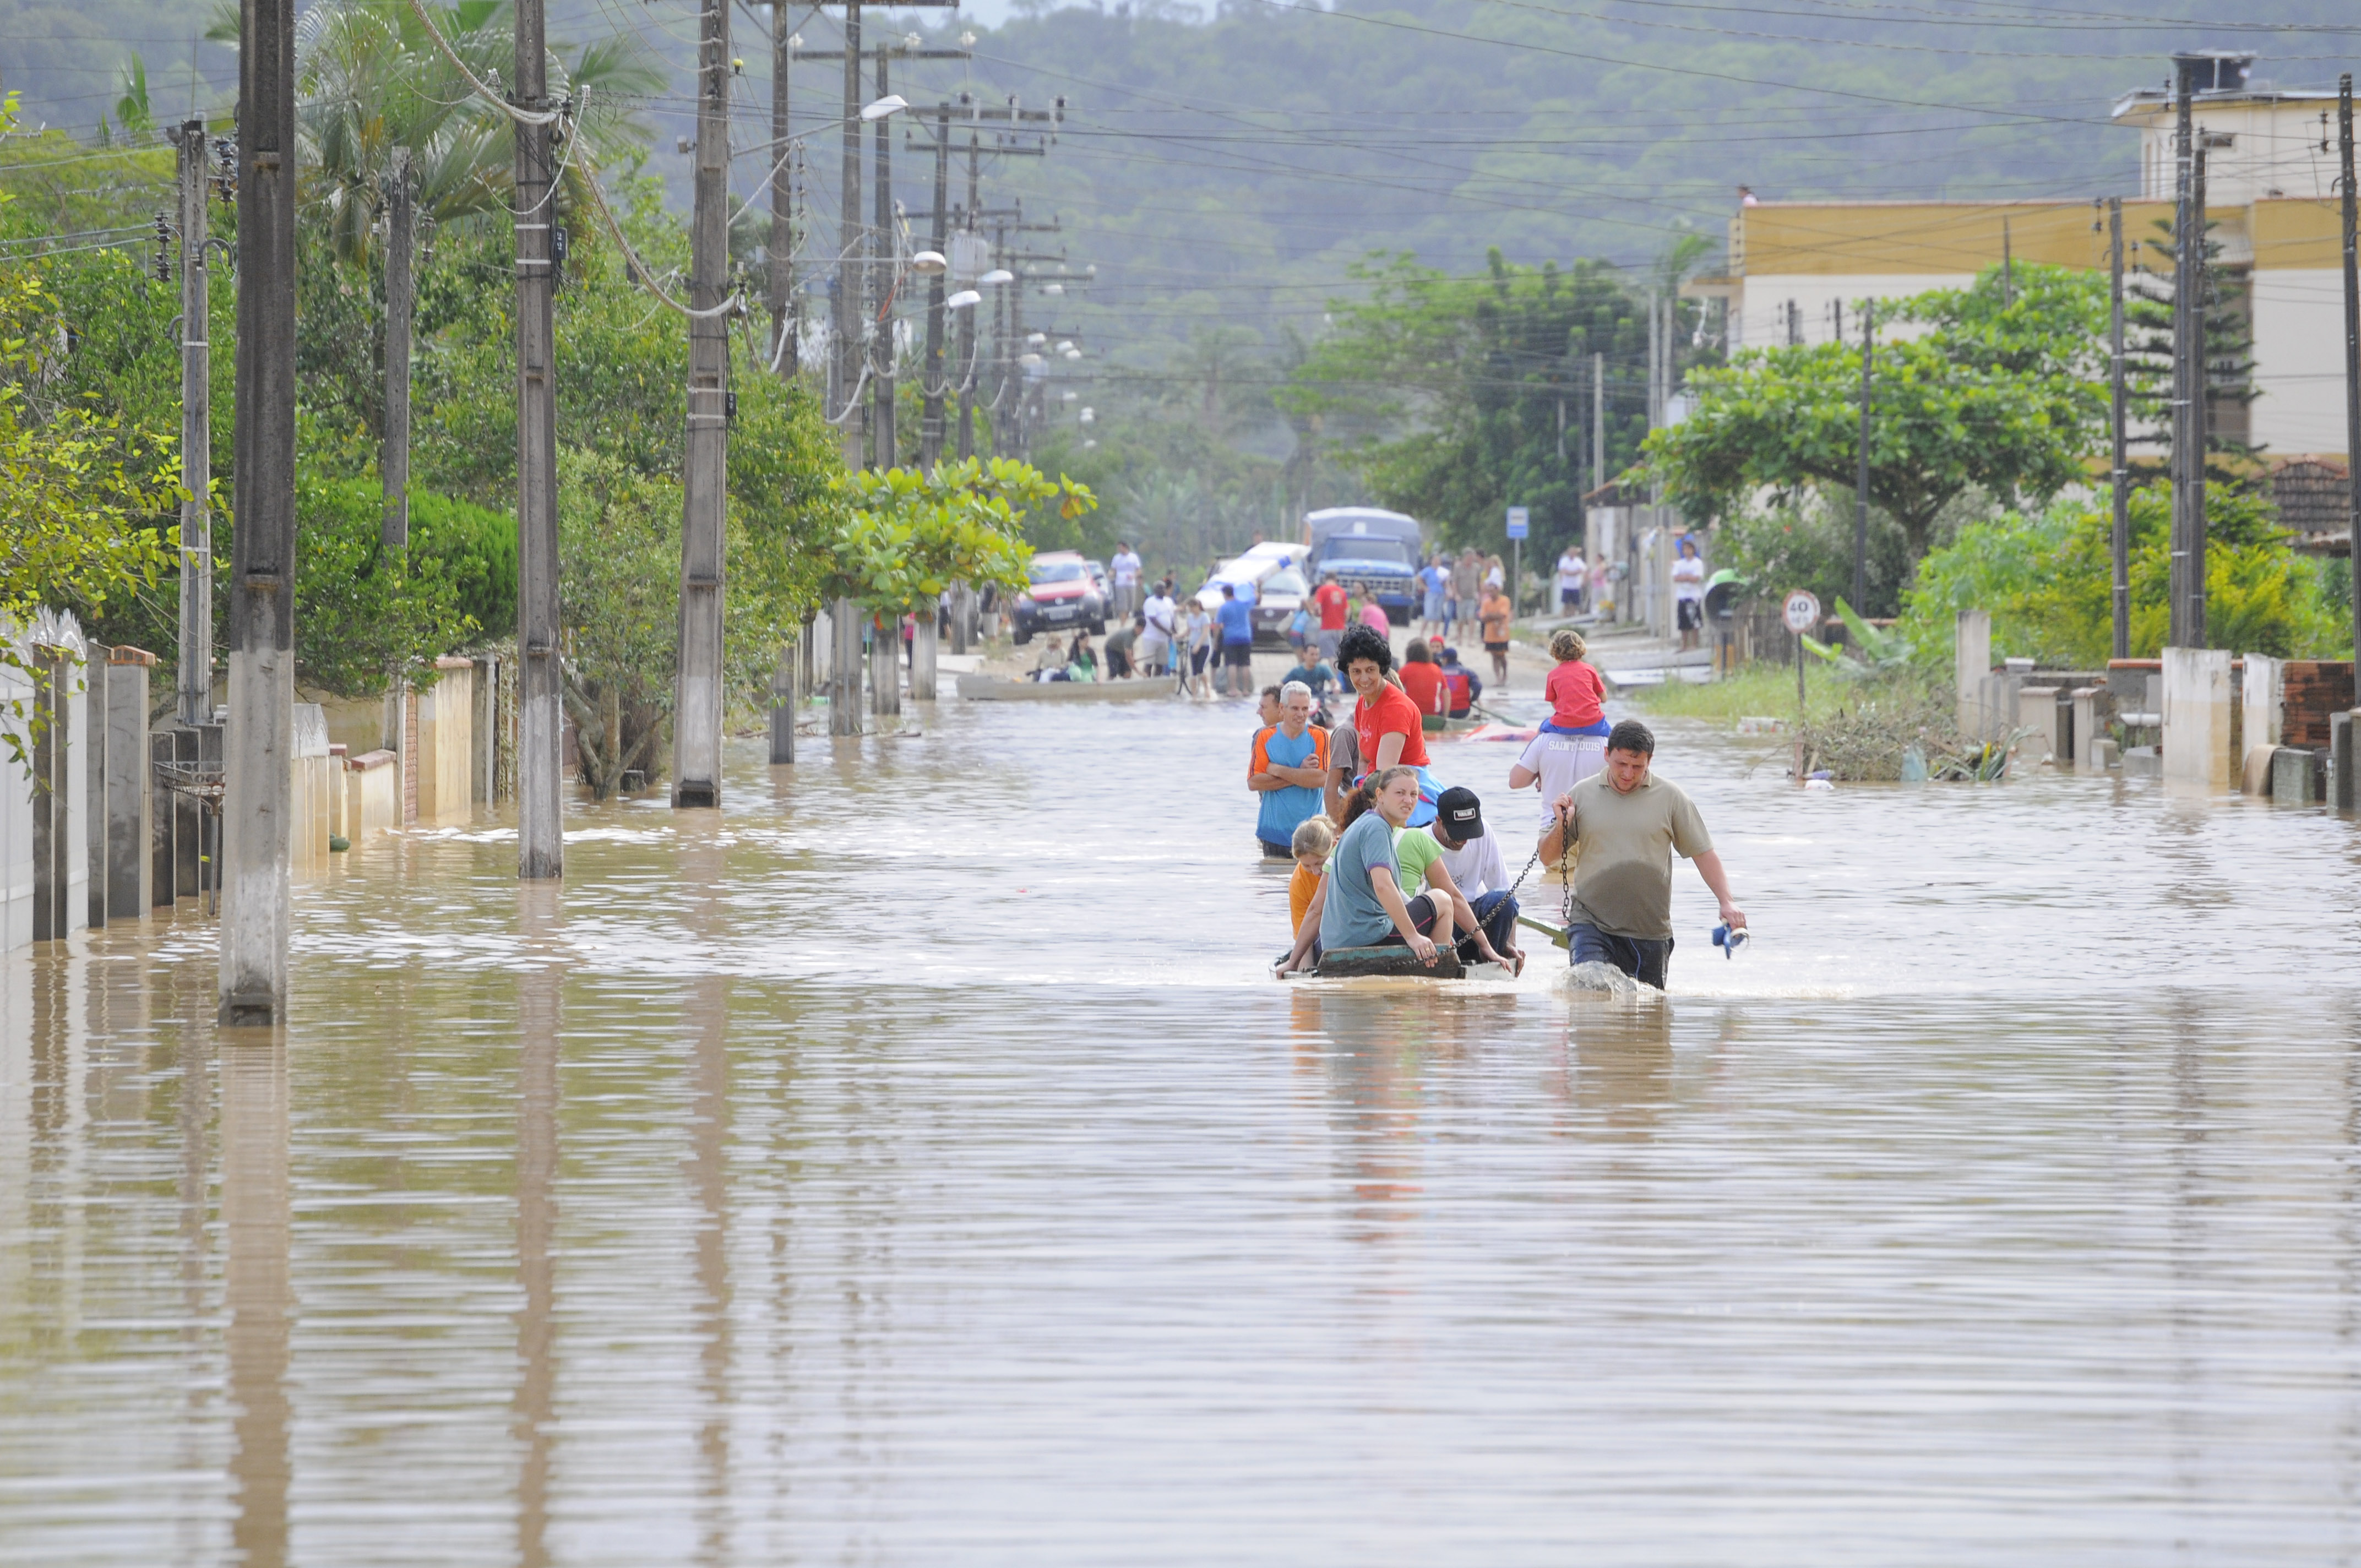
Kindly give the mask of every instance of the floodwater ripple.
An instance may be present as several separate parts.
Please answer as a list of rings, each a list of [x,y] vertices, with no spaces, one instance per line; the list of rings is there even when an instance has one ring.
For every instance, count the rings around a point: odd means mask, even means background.
[[[2361,1548],[2361,1094],[2353,824],[2316,812],[2168,800],[2142,784],[2045,774],[2005,786],[1792,790],[1775,750],[1667,724],[1658,766],[1697,795],[1760,937],[1733,962],[1705,944],[1712,902],[1681,872],[1673,995],[1636,1005],[1566,992],[1550,948],[1521,981],[1461,987],[1273,982],[1285,879],[1253,859],[1241,709],[1128,704],[1103,712],[943,704],[918,737],[830,745],[791,772],[735,752],[724,811],[679,817],[652,801],[570,808],[565,887],[520,890],[511,828],[498,817],[372,842],[297,890],[293,1022],[260,1039],[213,1028],[211,928],[186,914],[0,962],[0,1557],[12,1563],[2325,1563]],[[1438,745],[1436,773],[1477,786],[1518,866],[1538,801],[1506,796],[1507,747]]]

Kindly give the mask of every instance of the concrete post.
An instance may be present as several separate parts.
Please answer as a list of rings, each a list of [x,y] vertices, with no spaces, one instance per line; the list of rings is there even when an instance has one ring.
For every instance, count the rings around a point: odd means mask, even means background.
[[[2320,759],[2316,752],[2305,748],[2279,746],[2271,749],[2269,797],[2278,805],[2301,806],[2318,804],[2323,796],[2319,784]]]
[[[470,795],[471,803],[488,805],[494,803],[497,792],[499,656],[488,653],[472,661],[472,697]]]
[[[520,879],[557,879],[563,875],[562,812],[563,717],[555,422],[554,260],[555,178],[550,127],[516,126],[514,174],[518,389],[519,584],[519,730],[517,778]],[[531,110],[547,109],[544,0],[517,0],[514,12],[514,102]]]
[[[148,734],[148,693],[155,655],[137,648],[118,645],[110,651],[106,685],[104,787],[105,905],[111,919],[144,917],[153,903],[153,789]]]
[[[910,696],[914,701],[936,701],[938,695],[938,661],[939,619],[930,605],[918,614],[915,630],[910,680]]]
[[[791,638],[781,643],[770,687],[771,702],[769,740],[769,761],[773,766],[795,763],[795,728],[797,715],[799,639]]]
[[[2229,788],[2230,722],[2230,652],[2221,650],[2167,647],[2163,652],[2163,741],[2162,773],[2168,783],[2188,790],[2217,795]]]
[[[107,696],[109,647],[93,642],[87,646],[84,667],[83,728],[82,744],[83,754],[83,791],[77,800],[83,842],[82,852],[86,883],[86,924],[93,928],[104,928],[108,916],[106,859],[107,816],[105,796],[107,772],[108,712]]]
[[[225,1026],[280,1023],[286,993],[289,885],[294,546],[296,256],[295,0],[245,0],[240,49],[236,391],[234,559],[230,596],[229,729],[221,840],[219,1018]]]
[[[898,717],[901,711],[900,638],[897,618],[882,613],[875,617],[870,631],[870,694],[872,711],[880,718]]]
[[[2243,757],[2257,748],[2278,747],[2282,738],[2283,661],[2251,652],[2244,655],[2241,690],[2243,725],[2238,753]]]
[[[59,940],[88,925],[88,835],[77,817],[86,808],[87,781],[81,752],[87,707],[80,647],[37,641],[28,650],[36,676],[33,707],[38,731],[30,750],[33,776],[30,803],[33,879],[32,941]]]
[[[2104,773],[2104,758],[2097,747],[2112,719],[2113,699],[2109,687],[2088,686],[2076,689],[2071,696],[2074,751],[2078,770],[2084,773]]]
[[[830,736],[857,736],[862,733],[862,629],[865,619],[851,598],[840,598],[833,601],[829,613],[832,630],[829,685]]]
[[[2339,812],[2351,812],[2361,808],[2361,782],[2356,775],[2355,719],[2361,715],[2361,710],[2348,710],[2332,714],[2330,723],[2331,744],[2329,756],[2331,804]]]
[[[1986,724],[1981,713],[1982,683],[1992,673],[1991,642],[1991,619],[1987,612],[1973,609],[1958,611],[1955,632],[1955,682],[1960,729],[1971,738],[1983,738]]]
[[[675,808],[719,807],[725,700],[723,675],[724,521],[727,488],[729,323],[718,313],[690,317],[684,469],[684,500],[672,798]],[[730,51],[730,6],[725,0],[701,0],[697,85],[697,131],[691,229],[690,303],[699,313],[717,313],[728,292]]]
[[[2061,708],[2059,687],[2024,685],[2017,692],[2017,724],[2034,731],[2024,743],[2024,755],[2033,764],[2048,763],[2063,768],[2070,759],[2070,730],[2061,735],[2060,712],[2071,712]]]

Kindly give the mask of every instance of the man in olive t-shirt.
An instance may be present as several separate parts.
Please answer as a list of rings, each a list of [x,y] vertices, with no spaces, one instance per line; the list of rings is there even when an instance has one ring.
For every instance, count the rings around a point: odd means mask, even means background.
[[[1570,962],[1604,961],[1662,991],[1674,939],[1670,916],[1672,854],[1691,860],[1718,900],[1722,919],[1737,929],[1746,927],[1745,916],[1731,901],[1726,873],[1695,805],[1676,784],[1651,777],[1653,734],[1634,719],[1617,723],[1608,739],[1605,768],[1577,784],[1555,803],[1555,817],[1537,846],[1543,863],[1554,864],[1560,857],[1564,835],[1570,830],[1577,853],[1569,937]]]

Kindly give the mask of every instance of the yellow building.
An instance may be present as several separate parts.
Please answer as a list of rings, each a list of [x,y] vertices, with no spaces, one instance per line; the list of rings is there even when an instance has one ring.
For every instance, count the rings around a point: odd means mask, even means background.
[[[2208,159],[2207,209],[2222,267],[2242,277],[2252,318],[2257,399],[2250,407],[2217,406],[2217,429],[2281,455],[2345,453],[2344,328],[2338,206],[2330,188],[2334,173],[2334,93],[2282,92],[2248,80],[2249,57],[2193,57],[2219,62],[2223,88],[2192,93],[2195,125]],[[1828,341],[1839,331],[1857,342],[1860,302],[1963,286],[2008,255],[2020,261],[2105,270],[2109,261],[2103,207],[2087,198],[2050,201],[1749,203],[1730,220],[1728,273],[1692,280],[1686,293],[1727,301],[1730,349]],[[2113,119],[2142,132],[2142,191],[2124,205],[2127,269],[2146,265],[2168,284],[2170,260],[2156,247],[2171,218],[2175,103],[2168,88],[2133,92],[2114,104]],[[2325,112],[2330,152],[2320,151]]]

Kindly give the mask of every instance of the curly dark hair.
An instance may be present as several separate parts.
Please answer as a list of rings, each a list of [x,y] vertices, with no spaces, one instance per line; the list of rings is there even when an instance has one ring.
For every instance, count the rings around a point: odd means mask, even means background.
[[[1391,673],[1395,663],[1388,638],[1365,623],[1356,623],[1345,630],[1339,643],[1334,662],[1334,668],[1348,675],[1352,663],[1364,660],[1375,662],[1382,674]]]

